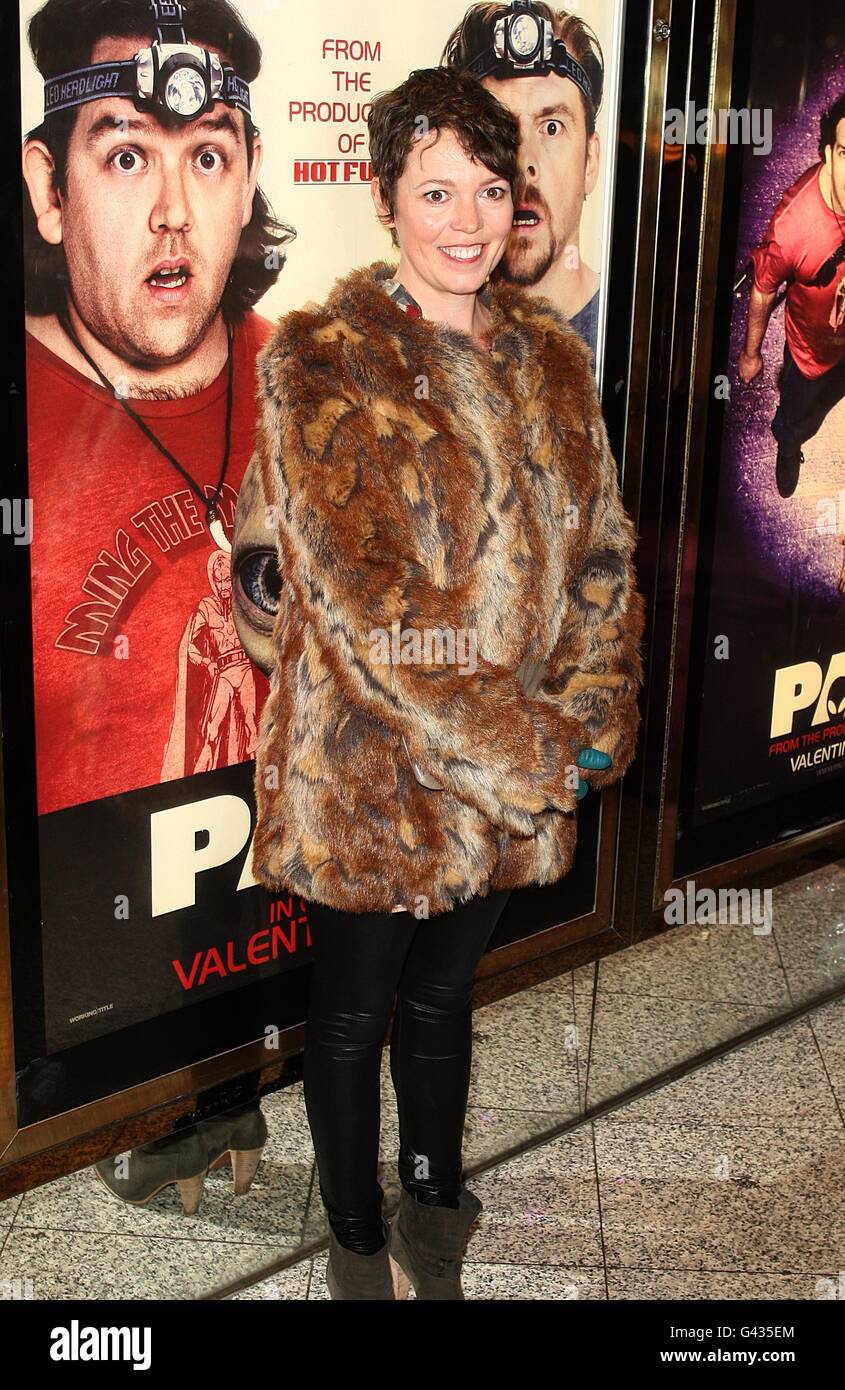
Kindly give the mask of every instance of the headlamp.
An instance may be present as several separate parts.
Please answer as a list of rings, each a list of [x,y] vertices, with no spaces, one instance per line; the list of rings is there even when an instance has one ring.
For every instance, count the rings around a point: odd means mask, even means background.
[[[500,79],[521,76],[544,76],[550,73],[569,78],[578,86],[592,107],[593,103],[592,83],[584,67],[570,54],[562,40],[554,36],[552,23],[535,10],[532,0],[512,0],[509,13],[498,18],[492,24],[492,43],[466,65],[466,70],[481,78],[492,75]]]
[[[196,119],[210,109],[216,101],[239,107],[251,118],[249,88],[232,67],[207,50],[188,42],[185,31],[183,5],[172,0],[149,0],[157,37],[150,46],[141,50],[130,60],[101,63],[61,75],[45,82],[45,117],[104,97],[119,96],[131,98],[138,110],[166,111],[173,117],[186,123]]]

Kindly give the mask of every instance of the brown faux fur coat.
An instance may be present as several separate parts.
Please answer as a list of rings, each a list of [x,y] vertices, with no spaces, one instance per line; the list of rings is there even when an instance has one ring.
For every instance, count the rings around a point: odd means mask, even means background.
[[[636,750],[644,607],[631,563],[637,534],[623,507],[587,348],[553,304],[501,282],[484,292],[493,320],[489,355],[463,333],[433,321],[409,318],[380,286],[396,269],[379,261],[337,280],[324,305],[311,304],[284,316],[259,361],[260,424],[254,464],[272,515],[283,591],[272,635],[271,690],[259,723],[255,783],[258,818],[253,844],[253,873],[264,886],[352,912],[408,910],[419,916],[442,914],[476,892],[556,881],[571,868],[576,836],[577,753],[590,745],[612,755],[612,767],[580,774],[595,789],[623,775]],[[545,679],[531,696],[523,674],[531,661],[544,661]],[[395,634],[389,660],[378,633]],[[421,784],[413,765],[440,790]],[[435,629],[446,646],[437,658]]]

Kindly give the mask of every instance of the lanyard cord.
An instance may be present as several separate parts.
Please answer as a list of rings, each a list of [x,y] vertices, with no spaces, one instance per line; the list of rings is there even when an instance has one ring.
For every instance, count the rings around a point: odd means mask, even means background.
[[[837,268],[845,257],[845,237],[839,246],[821,265],[815,275],[809,283],[812,287],[825,288],[832,282]],[[836,193],[831,175],[831,210],[837,220],[840,232],[845,231],[845,218],[841,217],[833,204],[836,198]],[[824,276],[828,266],[830,270],[829,276]]]
[[[214,520],[217,515],[216,506],[219,499],[228,465],[231,446],[231,429],[233,398],[233,332],[227,324],[228,352],[228,373],[225,445],[219,481],[210,501],[191,476],[153,432],[142,418],[117,391],[82,345],[65,313],[59,313],[58,318],[66,335],[97,374],[105,387],[112,392],[126,413],[138,426],[154,446],[176,467],[193,489],[199,500],[203,503],[208,521]]]

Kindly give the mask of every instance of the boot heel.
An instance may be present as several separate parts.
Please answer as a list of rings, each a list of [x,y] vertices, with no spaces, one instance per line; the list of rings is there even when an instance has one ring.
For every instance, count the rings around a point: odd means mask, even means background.
[[[234,1193],[239,1196],[248,1192],[260,1163],[264,1146],[258,1148],[245,1150],[230,1150],[233,1175]]]
[[[178,1180],[176,1185],[182,1202],[183,1210],[185,1215],[193,1215],[197,1213],[202,1197],[204,1183],[206,1174],[202,1172],[194,1177]]]
[[[389,1256],[389,1261],[391,1273],[393,1281],[395,1300],[403,1300],[408,1298],[411,1286],[411,1281],[399,1263],[391,1256]]]
[[[235,1195],[243,1195],[249,1190],[260,1162],[268,1137],[268,1127],[257,1101],[253,1101],[233,1112],[226,1112],[199,1122],[197,1126],[210,1172],[231,1161],[233,1173],[233,1190]]]

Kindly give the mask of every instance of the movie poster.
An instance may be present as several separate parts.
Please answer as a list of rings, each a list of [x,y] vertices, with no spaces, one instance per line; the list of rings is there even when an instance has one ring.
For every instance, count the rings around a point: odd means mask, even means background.
[[[402,7],[387,0],[319,0],[306,7],[276,0],[203,1],[204,33],[192,25],[192,1],[121,7],[117,31],[86,38],[71,0],[22,0],[21,42],[30,558],[44,1001],[48,1054],[209,999],[309,960],[308,905],[299,896],[267,894],[250,873],[255,739],[268,682],[241,647],[232,617],[231,539],[238,492],[254,446],[256,358],[279,315],[326,292],[351,267],[393,256],[389,233],[376,221],[370,192],[366,116],[372,95],[400,83],[412,68],[439,65],[451,40],[454,61],[467,67],[495,45],[495,21],[511,13],[510,5],[477,5],[468,39],[461,0]],[[482,78],[519,116],[528,173],[503,269],[534,293],[549,294],[589,342],[601,380],[623,5],[612,0],[581,0],[560,29],[568,50],[590,70],[592,105],[576,82],[558,73]],[[139,59],[139,34],[146,51],[155,39],[217,48],[226,102],[173,131],[135,104],[130,92],[156,80],[152,59]],[[199,78],[175,75],[172,96],[189,116]],[[266,602],[279,603],[271,575]]]
[[[841,7],[815,0],[801,10],[801,44],[794,46],[795,8],[780,3],[754,6],[748,105],[767,140],[747,141],[742,149],[728,371],[715,379],[714,392],[724,423],[718,483],[702,686],[694,695],[699,717],[692,825],[707,826],[747,810],[784,802],[782,835],[840,819],[845,801],[845,238],[845,35]]]

